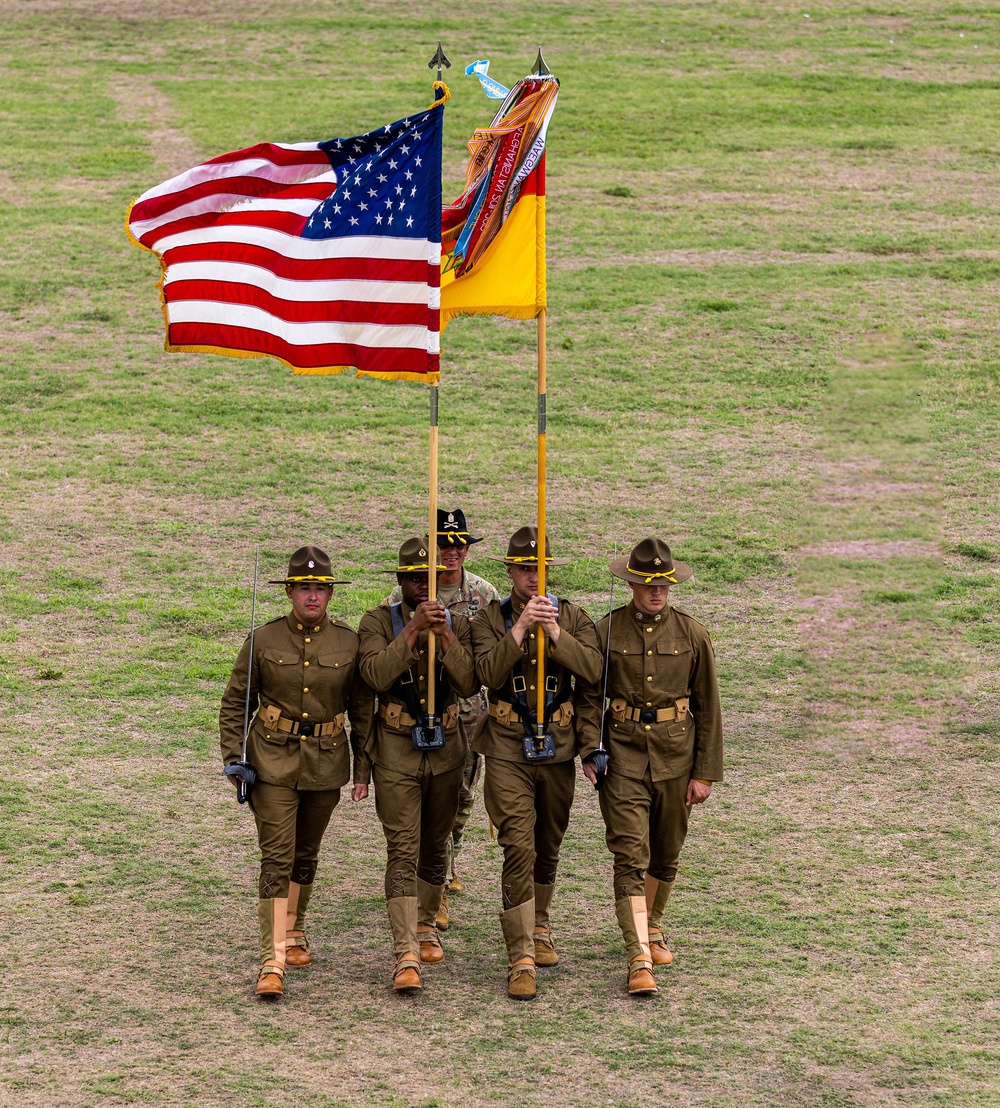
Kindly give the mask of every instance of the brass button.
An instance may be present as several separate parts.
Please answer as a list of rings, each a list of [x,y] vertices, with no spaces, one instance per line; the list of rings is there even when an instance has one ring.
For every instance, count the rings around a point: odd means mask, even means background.
[[[650,650],[647,651],[647,656],[651,656],[653,652]]]
[[[310,663],[307,661],[304,662],[304,667],[309,667]]]
[[[651,682],[653,678],[651,677],[653,676],[647,676],[646,679],[647,682]]]
[[[646,702],[646,707],[652,707],[652,706],[651,702]]]
[[[645,725],[645,729],[647,732],[651,730],[651,726],[649,725]]]
[[[423,675],[420,675],[419,678],[420,681],[425,681],[426,679],[427,678]]]
[[[672,652],[676,655],[677,653],[678,655],[678,651],[676,649]]]
[[[535,637],[534,633],[530,634],[530,639],[532,639],[532,641]]]
[[[334,662],[334,668],[339,668],[339,663]]]
[[[425,704],[426,702],[426,700],[422,698],[420,701],[421,704]]]
[[[336,744],[338,743],[334,742],[333,741],[332,745],[334,748],[338,745]]]
[[[308,687],[304,687],[303,689],[303,693],[308,693],[309,691]]]
[[[311,638],[309,637],[305,637],[304,642],[308,644],[309,643],[311,643]]]
[[[306,712],[303,712],[302,714],[302,718],[304,719],[308,719],[308,715],[310,715]]]
[[[319,631],[321,627],[317,626],[313,628],[314,633]]]
[[[627,648],[623,648],[622,651],[623,654],[627,654],[628,652]]]
[[[645,627],[646,633],[652,633],[653,628],[651,627]]]
[[[531,659],[531,663],[532,665],[536,665],[537,663],[537,659],[533,659],[535,658]]]
[[[530,686],[530,690],[534,691],[536,686],[532,685]]]
[[[422,648],[420,651],[419,649],[419,655],[422,656],[423,656],[425,652]]]
[[[303,630],[303,625],[299,623],[298,625],[297,623],[297,629],[299,630]]]

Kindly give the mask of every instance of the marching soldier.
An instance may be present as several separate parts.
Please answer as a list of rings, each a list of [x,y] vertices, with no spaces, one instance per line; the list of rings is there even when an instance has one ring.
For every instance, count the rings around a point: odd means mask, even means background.
[[[704,803],[723,776],[721,708],[712,641],[706,629],[694,618],[668,604],[670,586],[687,580],[693,571],[673,558],[668,543],[652,536],[639,543],[628,557],[612,562],[611,572],[630,586],[633,599],[598,622],[597,632],[608,657],[606,693],[610,703],[605,734],[610,763],[599,796],[608,846],[614,856],[614,890],[616,909],[628,956],[628,991],[632,996],[657,992],[651,968],[674,961],[663,935],[662,916],[676,878],[679,855],[686,836],[691,805]],[[600,686],[588,690],[586,698],[604,708]],[[585,760],[584,773],[597,785],[596,768]],[[588,721],[601,718],[597,712],[588,714]]]
[[[489,691],[488,718],[473,744],[486,758],[485,805],[504,851],[501,924],[508,953],[508,997],[529,1000],[536,995],[536,966],[557,964],[549,917],[561,842],[567,827],[575,782],[575,758],[582,745],[573,702],[574,680],[591,683],[600,678],[601,658],[594,624],[582,609],[568,600],[536,595],[538,586],[537,528],[527,525],[512,535],[504,559],[511,582],[510,597],[493,603],[472,623],[477,675]],[[540,649],[543,653],[546,692],[545,731],[553,741],[535,745],[532,714],[537,708],[536,668]],[[545,565],[565,565],[570,559],[552,559],[546,542]],[[583,755],[598,745],[595,723],[590,745],[584,745]]]
[[[421,988],[420,964],[442,962],[444,953],[435,923],[444,890],[448,838],[454,823],[467,749],[459,723],[459,698],[471,696],[477,689],[468,621],[461,615],[452,615],[439,600],[428,601],[428,579],[431,566],[427,539],[411,538],[401,546],[395,572],[402,599],[391,607],[379,606],[362,616],[360,666],[365,680],[378,694],[377,728],[367,750],[373,763],[376,808],[387,842],[385,893],[395,949],[393,989],[404,994]],[[428,717],[428,637],[432,630],[436,641],[434,720]]]
[[[246,754],[257,775],[249,800],[255,818],[262,859],[259,880],[259,916],[262,950],[256,992],[259,997],[281,997],[286,966],[309,966],[311,958],[304,930],[305,915],[313,887],[322,837],[352,770],[344,719],[350,717],[355,801],[367,797],[370,768],[363,750],[373,726],[374,696],[361,679],[358,667],[359,636],[346,624],[326,616],[335,581],[329,556],[311,544],[292,553],[286,577],[269,583],[284,584],[292,611],[256,629],[252,638],[245,641],[225,691],[220,712],[220,736],[223,759],[227,766],[240,761],[248,685],[252,718]]]
[[[463,568],[470,546],[483,540],[470,535],[463,510],[446,511],[438,509],[438,561],[446,568],[437,578],[437,597],[450,612],[461,614],[470,620],[494,600],[499,600],[499,594],[492,583]],[[445,891],[435,922],[439,930],[447,930],[450,925],[448,891],[461,892],[462,885],[455,866],[455,858],[461,851],[464,828],[471,815],[481,763],[480,755],[469,748],[459,798],[459,808],[448,842],[448,856]],[[467,741],[476,734],[485,713],[485,700],[479,690],[473,697],[459,699],[460,725]],[[397,585],[385,603],[389,605],[401,601],[401,588]]]

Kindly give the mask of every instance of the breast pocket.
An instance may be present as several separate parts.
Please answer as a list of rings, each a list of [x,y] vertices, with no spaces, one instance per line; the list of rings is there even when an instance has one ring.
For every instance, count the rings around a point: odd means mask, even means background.
[[[263,688],[267,689],[269,682],[273,685],[285,685],[294,667],[301,665],[301,659],[297,652],[277,649],[271,649],[263,652],[260,661]]]
[[[691,644],[687,640],[664,641],[657,644],[657,675],[661,691],[671,698],[684,697],[687,692],[689,680],[694,660],[694,656]]]
[[[325,688],[329,690],[338,689],[347,689],[350,685],[356,661],[354,654],[344,652],[320,655],[317,659],[318,670]]]

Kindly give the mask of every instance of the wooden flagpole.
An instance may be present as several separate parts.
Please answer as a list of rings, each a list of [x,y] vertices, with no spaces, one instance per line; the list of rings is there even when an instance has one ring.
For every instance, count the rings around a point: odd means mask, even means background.
[[[429,484],[428,507],[428,598],[431,602],[437,598],[437,561],[438,461],[438,416],[439,392],[437,384],[431,384],[429,396]],[[432,630],[428,637],[428,667],[426,701],[426,714],[429,728],[433,730],[435,722],[436,680],[436,637]],[[428,68],[437,68],[437,84],[443,81],[443,67],[451,68],[451,63],[447,58],[439,41],[436,53],[428,63]]]
[[[546,553],[546,392],[547,388],[546,371],[546,312],[543,308],[537,318],[538,412],[537,477],[537,543],[538,577],[537,594],[545,597],[547,572]],[[545,733],[545,661],[547,638],[543,631],[537,630],[537,719],[536,734],[540,739]]]
[[[537,595],[545,597],[547,589],[546,534],[546,395],[547,391],[546,338],[546,310],[543,306],[537,318],[538,412],[537,477],[537,538],[538,578]],[[545,720],[546,684],[545,661],[548,640],[544,633],[537,629],[537,706],[536,735],[540,739],[545,735]],[[539,46],[534,68],[535,74],[546,75],[550,72],[546,66]]]

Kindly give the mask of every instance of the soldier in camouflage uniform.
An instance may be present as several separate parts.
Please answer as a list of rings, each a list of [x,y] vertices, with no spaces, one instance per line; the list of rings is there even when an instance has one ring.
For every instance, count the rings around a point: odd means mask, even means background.
[[[248,687],[251,717],[246,756],[258,775],[250,799],[260,846],[259,911],[262,951],[256,994],[271,998],[281,997],[286,966],[306,966],[312,961],[304,929],[305,913],[313,887],[322,837],[350,774],[353,749],[354,801],[367,797],[371,770],[364,748],[373,731],[374,695],[361,679],[358,667],[359,637],[346,623],[326,617],[335,582],[329,557],[315,546],[305,546],[292,554],[286,577],[271,584],[284,584],[293,611],[254,630],[252,660],[249,636],[243,646],[222,699],[219,722],[223,760],[226,765],[240,761]],[[345,712],[350,718],[350,747],[345,732]]]
[[[437,539],[439,562],[447,568],[437,578],[437,596],[449,611],[463,615],[469,620],[499,597],[497,589],[488,581],[465,569],[464,565],[470,546],[484,540],[471,536],[463,510],[446,511],[439,508]],[[447,887],[435,922],[439,930],[447,930],[450,924],[448,892],[461,892],[462,884],[455,867],[455,856],[461,851],[464,828],[471,815],[475,796],[475,789],[482,763],[481,756],[470,748],[460,791],[458,812],[448,843]],[[481,692],[472,697],[460,699],[460,725],[469,743],[474,738],[485,714],[486,702]],[[390,605],[401,600],[401,590],[398,584],[383,604]]]

